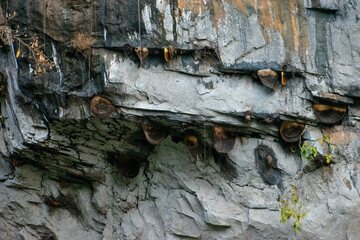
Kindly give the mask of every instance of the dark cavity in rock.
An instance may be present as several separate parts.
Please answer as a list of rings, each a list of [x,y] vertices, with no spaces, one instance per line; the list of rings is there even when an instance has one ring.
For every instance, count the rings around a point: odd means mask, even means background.
[[[112,163],[113,163],[116,170],[123,176],[127,178],[133,178],[137,176],[139,172],[140,167],[140,163],[133,157],[127,154],[123,154],[118,153],[114,154],[109,154],[110,159]]]
[[[54,211],[59,208],[65,209],[72,215],[76,217],[77,217],[81,216],[81,212],[74,199],[72,196],[68,196],[60,194],[60,195],[55,198],[56,197],[45,196],[43,197],[44,201],[45,204],[48,205],[50,211]]]

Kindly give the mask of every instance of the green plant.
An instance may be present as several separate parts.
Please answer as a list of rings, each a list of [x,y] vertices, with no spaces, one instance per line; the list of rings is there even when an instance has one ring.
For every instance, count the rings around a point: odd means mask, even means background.
[[[301,149],[301,153],[302,157],[310,163],[312,159],[316,157],[318,153],[317,147],[312,146],[307,144],[306,140],[302,145]],[[331,162],[332,158],[332,154],[336,148],[336,145],[330,143],[330,138],[328,135],[324,134],[324,136],[318,140],[321,143],[327,143],[330,148],[330,154],[329,152],[326,156],[326,162],[329,163]]]
[[[329,136],[325,134],[322,139],[321,137],[319,140],[320,143],[324,143],[324,142],[328,144],[328,145],[332,145],[330,147],[330,153],[326,155],[326,159],[327,163],[331,163],[330,162],[332,159],[332,155],[331,155],[336,148],[336,145],[335,144],[331,144],[330,142],[330,138]]]
[[[303,158],[303,159],[307,160],[309,162],[314,158],[317,156],[317,147],[312,146],[307,144],[307,142],[304,142],[301,148],[301,154]]]
[[[302,225],[300,222],[300,220],[305,218],[306,214],[306,212],[301,210],[304,206],[303,204],[299,202],[299,198],[297,195],[297,191],[296,186],[292,186],[291,195],[290,201],[289,199],[282,199],[280,203],[281,203],[281,215],[280,222],[283,223],[287,222],[290,218],[294,218],[293,227],[297,232],[299,232]]]

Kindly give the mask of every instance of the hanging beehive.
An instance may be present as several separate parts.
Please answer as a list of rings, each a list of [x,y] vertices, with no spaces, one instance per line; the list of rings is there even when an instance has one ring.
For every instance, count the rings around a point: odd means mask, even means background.
[[[175,48],[172,46],[170,44],[168,48],[164,48],[164,55],[166,62],[170,62],[175,56],[177,52]]]
[[[314,104],[313,107],[314,110],[318,120],[323,123],[328,124],[334,124],[340,122],[345,116],[347,111],[346,108],[340,107],[331,106],[327,105],[319,104]]]
[[[147,57],[149,53],[149,50],[147,48],[143,47],[137,47],[135,50],[136,53],[140,60],[140,64],[142,67],[143,63],[146,63]]]
[[[142,129],[149,143],[155,145],[160,144],[168,135],[168,134],[167,130],[162,129],[159,127],[142,124]]]
[[[108,118],[115,110],[115,108],[112,103],[108,100],[99,96],[97,96],[93,98],[90,105],[91,114],[95,117],[100,118]]]
[[[224,128],[216,126],[213,127],[214,147],[218,153],[226,153],[230,151],[233,147],[235,143],[235,139],[234,134],[231,133],[224,130]]]
[[[282,179],[281,172],[278,167],[277,164],[277,159],[273,149],[268,146],[264,145],[259,145],[254,151],[256,168],[258,172],[263,179],[265,183],[272,185],[276,185],[281,188],[282,184]]]
[[[298,141],[301,137],[304,132],[305,128],[305,124],[298,123],[294,122],[287,121],[283,121],[280,127],[280,133],[284,141],[291,143]]]
[[[277,72],[270,69],[265,69],[257,71],[257,75],[264,86],[268,87],[272,89],[275,90],[278,85],[278,74]]]
[[[285,86],[287,82],[287,80],[286,76],[284,72],[281,72],[281,82],[283,86]]]

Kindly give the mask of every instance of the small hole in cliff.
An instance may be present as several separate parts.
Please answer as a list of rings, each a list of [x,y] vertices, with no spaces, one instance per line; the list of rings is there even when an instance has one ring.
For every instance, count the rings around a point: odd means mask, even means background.
[[[294,143],[290,145],[290,149],[292,153],[295,153],[297,148],[298,144],[294,144]]]
[[[142,124],[142,129],[144,133],[146,138],[150,144],[156,145],[161,143],[168,135],[168,131],[167,130],[157,126],[153,126]]]
[[[214,144],[214,148],[220,153],[226,153],[230,151],[233,147],[235,143],[235,138],[234,134],[226,131],[222,127],[214,126],[213,129]]]
[[[56,209],[60,208],[68,210],[73,216],[77,217],[81,215],[81,213],[77,205],[71,196],[59,195],[59,196],[55,198],[53,197],[49,197],[45,196],[44,199],[44,203],[49,206],[49,210],[52,211],[53,211]]]
[[[12,160],[12,165],[17,168],[22,167],[24,164],[24,162],[20,159],[16,157],[13,157]]]
[[[112,103],[108,100],[99,96],[97,96],[93,98],[90,105],[91,114],[95,117],[100,118],[108,118],[115,110],[115,108]]]
[[[333,106],[326,105],[320,104],[313,104],[313,108],[317,117],[317,118],[321,123],[330,124],[335,124],[341,121],[345,116],[347,111],[346,108]]]
[[[112,154],[112,161],[116,170],[123,176],[127,178],[133,178],[137,176],[139,172],[140,167],[140,163],[135,159],[131,156],[126,154]]]
[[[198,146],[198,140],[196,136],[194,135],[185,135],[184,138],[184,142],[186,146],[189,150],[194,161],[196,164],[197,160]]]
[[[50,234],[43,234],[43,237],[42,235],[41,240],[56,240],[56,238],[51,234],[53,233],[48,233]]]
[[[276,185],[280,188],[282,188],[282,178],[280,169],[277,166],[277,159],[273,150],[269,147],[265,145],[259,145],[254,151],[255,158],[255,162],[257,170],[260,175],[265,183],[272,185]]]
[[[168,48],[164,48],[164,57],[166,62],[170,62],[175,56],[177,52],[175,48],[172,46],[170,44]]]
[[[6,96],[7,83],[7,79],[5,75],[1,72],[0,73],[0,96]]]
[[[131,55],[133,52],[133,47],[132,49],[131,45],[127,44],[126,43],[123,47],[124,56],[127,57],[131,56]]]
[[[298,123],[294,122],[287,121],[283,121],[280,127],[280,133],[284,141],[288,142],[289,143],[295,142],[299,140],[304,132],[305,128],[305,124]]]
[[[60,186],[61,188],[65,188],[70,186],[70,181],[66,179],[61,178],[59,182],[60,182]]]
[[[278,74],[277,72],[270,69],[265,69],[257,71],[257,75],[262,83],[264,85],[267,87],[272,89],[275,90],[278,85]]]

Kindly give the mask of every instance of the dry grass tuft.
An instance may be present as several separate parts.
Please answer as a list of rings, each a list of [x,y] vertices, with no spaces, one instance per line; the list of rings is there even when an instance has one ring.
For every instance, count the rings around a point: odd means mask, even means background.
[[[97,40],[90,35],[91,34],[85,33],[76,33],[74,37],[71,41],[71,45],[78,50],[86,53],[87,52],[88,52],[95,43],[96,41]]]

